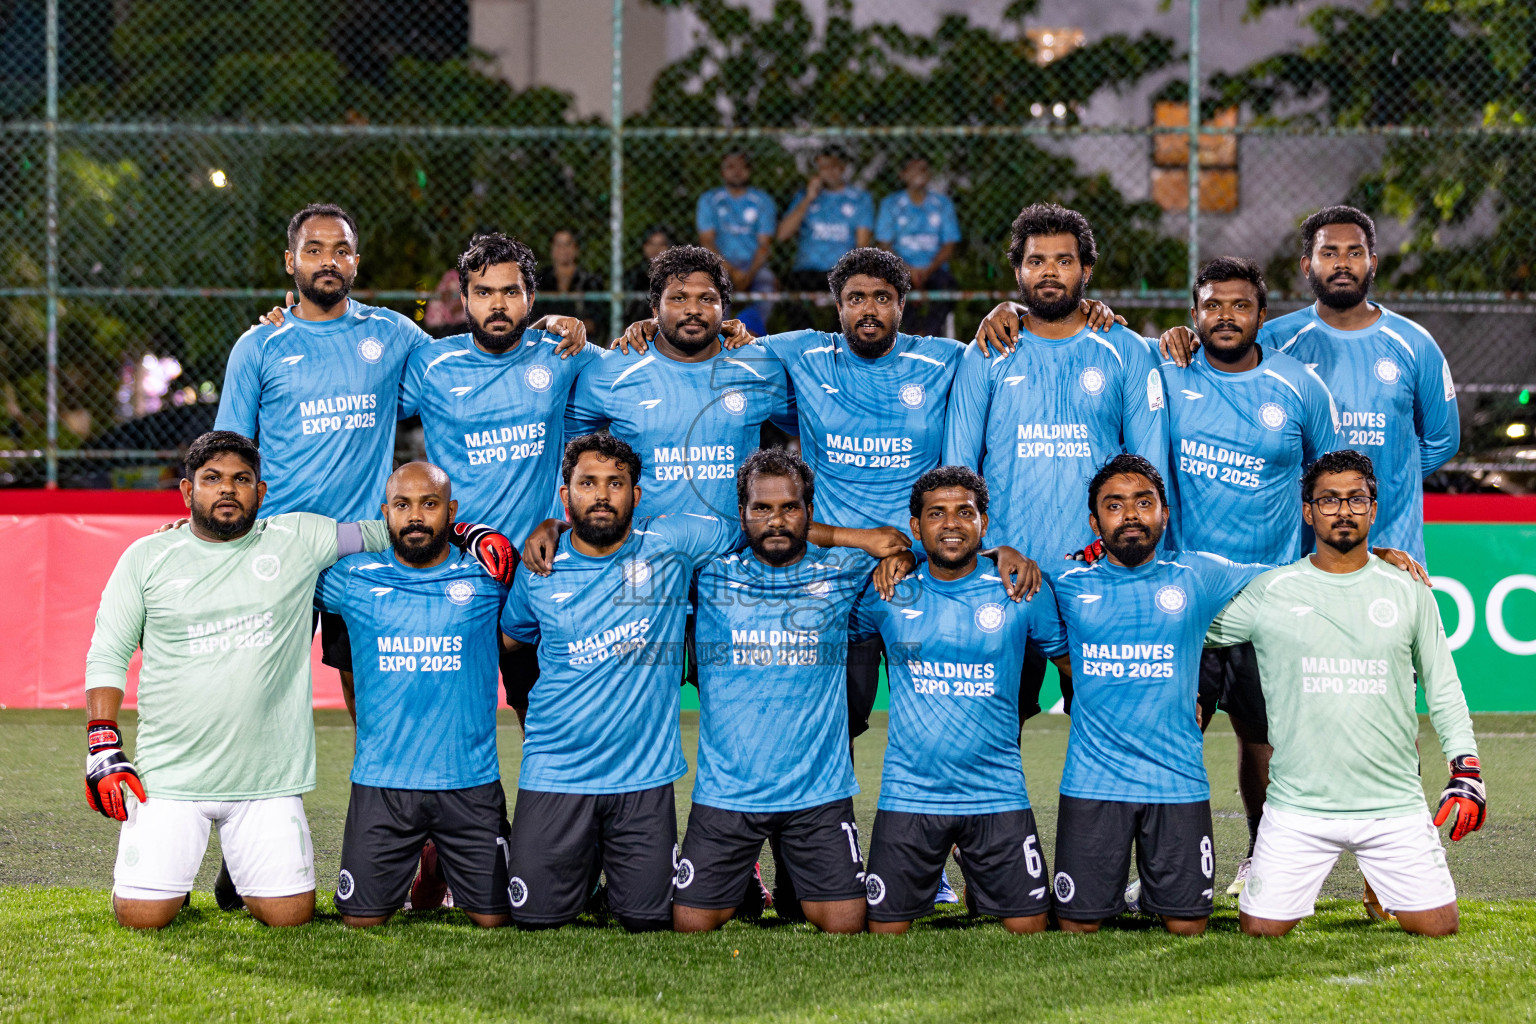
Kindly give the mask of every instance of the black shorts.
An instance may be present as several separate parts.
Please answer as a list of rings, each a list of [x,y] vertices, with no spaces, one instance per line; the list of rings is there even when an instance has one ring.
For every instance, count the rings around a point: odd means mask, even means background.
[[[598,867],[607,875],[609,907],[616,916],[642,922],[671,922],[670,893],[677,852],[673,783],[648,789],[612,795],[567,794],[518,790],[509,855],[511,914],[517,922],[542,925],[561,924],[575,919],[584,908]]]
[[[703,909],[735,908],[741,901],[764,841],[771,841],[777,868],[790,876],[797,899],[814,902],[861,899],[865,894],[862,859],[851,797],[805,809],[764,814],[727,810],[694,803],[691,808],[674,881],[674,900],[682,905]]]
[[[877,921],[910,921],[931,914],[942,871],[952,846],[959,846],[965,882],[974,897],[975,910],[979,914],[1004,918],[1036,916],[1051,909],[1049,878],[1032,810],[956,816],[877,810],[866,878],[869,920]]]
[[[540,674],[536,644],[525,644],[511,650],[499,646],[499,667],[508,705],[522,714],[526,714],[530,693]]]
[[[353,672],[353,665],[349,633],[344,620],[340,615],[320,610],[318,614],[321,640],[322,663],[341,672]]]
[[[1212,914],[1214,873],[1210,801],[1173,804],[1130,803],[1060,796],[1055,848],[1054,903],[1058,917],[1076,921],[1100,921],[1125,912],[1123,892],[1128,883],[1132,841],[1135,845],[1138,873],[1142,886],[1141,907],[1144,911],[1176,918],[1204,918]]]
[[[1267,743],[1267,707],[1261,685],[1255,649],[1250,642],[1237,645],[1203,650],[1200,664],[1198,697],[1204,718],[1207,723],[1218,706],[1232,718],[1234,729],[1244,741],[1252,743]]]
[[[347,811],[335,903],[340,912],[355,917],[384,917],[402,907],[411,886],[423,844],[430,838],[436,845],[443,873],[453,893],[455,906],[481,914],[509,914],[507,855],[509,832],[504,793],[500,781],[463,789],[438,791],[390,789],[353,784]]]
[[[883,639],[878,635],[868,640],[848,643],[846,673],[849,728],[850,738],[860,736],[869,729],[869,719],[878,695],[881,663],[885,652]]]

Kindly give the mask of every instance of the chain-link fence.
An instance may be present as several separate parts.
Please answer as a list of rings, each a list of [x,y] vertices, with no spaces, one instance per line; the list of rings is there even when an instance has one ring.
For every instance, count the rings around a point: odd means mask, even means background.
[[[1526,297],[1536,226],[1536,138],[1529,125],[1536,18],[1519,5],[1367,0],[1330,5],[1253,0],[1242,22],[1222,3],[1100,5],[972,0],[941,16],[921,4],[796,0],[735,6],[718,0],[428,0],[238,0],[212,7],[187,0],[18,0],[0,5],[0,484],[154,488],[175,482],[177,449],[212,423],[230,345],[285,290],[283,226],[308,201],[339,202],[359,219],[363,257],[355,296],[402,310],[439,333],[462,329],[447,271],[473,231],[495,227],[528,240],[545,266],[539,310],[577,313],[601,339],[644,311],[644,244],[697,239],[700,196],[722,185],[722,157],[740,152],[774,209],[756,215],[771,236],[831,144],[844,150],[849,187],[870,193],[870,207],[914,196],[911,159],[927,161],[928,192],[951,200],[959,242],[911,311],[968,338],[989,306],[1015,292],[1004,252],[1010,220],[1025,203],[1053,198],[1089,215],[1102,252],[1092,289],[1147,333],[1184,321],[1194,266],[1221,252],[1253,256],[1267,266],[1276,315],[1311,300],[1297,269],[1298,223],[1321,206],[1346,201],[1372,212],[1380,228],[1378,298],[1424,324],[1444,347],[1462,391],[1464,449],[1441,487],[1528,486],[1536,413],[1525,415],[1536,374],[1536,301]],[[765,270],[737,301],[773,327],[832,319],[794,231],[770,247]],[[528,30],[557,18],[579,24],[580,47],[542,55],[537,81],[510,73],[481,44],[521,10]],[[613,54],[607,109],[584,109],[561,84],[562,65],[604,63]],[[637,42],[624,34],[637,12],[668,27]],[[659,67],[641,89],[628,70]]]

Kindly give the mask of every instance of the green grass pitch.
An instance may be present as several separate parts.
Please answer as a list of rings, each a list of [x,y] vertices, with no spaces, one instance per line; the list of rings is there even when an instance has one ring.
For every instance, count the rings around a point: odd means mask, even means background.
[[[400,916],[386,928],[357,934],[339,924],[326,883],[336,872],[351,756],[352,732],[342,713],[317,712],[320,786],[306,797],[322,886],[318,921],[306,928],[278,932],[216,909],[208,891],[218,859],[215,840],[191,908],[161,934],[131,934],[113,925],[107,900],[117,827],[85,809],[80,779],[83,742],[81,713],[0,710],[0,1021],[174,1021],[235,1020],[394,1021],[915,1021],[1378,1020],[1522,1020],[1536,1013],[1536,716],[1476,715],[1491,802],[1491,820],[1482,832],[1447,850],[1461,895],[1462,934],[1430,942],[1366,921],[1358,903],[1359,877],[1347,857],[1328,882],[1320,912],[1285,940],[1260,942],[1237,935],[1235,900],[1219,896],[1210,935],[1176,940],[1144,920],[1129,919],[1097,936],[1008,936],[997,923],[941,912],[904,937],[824,937],[805,925],[734,923],[715,935],[626,935],[616,925],[586,920],[555,933],[480,932],[456,911]],[[1206,739],[1216,821],[1219,885],[1225,885],[1247,839],[1236,790],[1233,737],[1221,719]],[[1066,743],[1066,719],[1046,715],[1028,722],[1023,738],[1025,764],[1046,850],[1053,846],[1055,791]],[[872,823],[884,734],[883,715],[858,745],[859,821]],[[1437,795],[1445,773],[1434,734],[1422,724],[1425,792]],[[506,719],[500,734],[504,781],[515,785],[519,731]],[[683,729],[691,763],[697,736],[694,713]],[[678,784],[680,822],[685,820],[691,776]]]

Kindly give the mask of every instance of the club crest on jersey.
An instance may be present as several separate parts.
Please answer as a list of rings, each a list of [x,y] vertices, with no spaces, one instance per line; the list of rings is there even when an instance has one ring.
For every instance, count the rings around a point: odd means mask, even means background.
[[[855,215],[856,209],[854,204],[845,202],[840,207],[842,215],[846,218],[851,218]]]
[[[1377,360],[1373,367],[1374,374],[1380,381],[1386,384],[1395,384],[1401,376],[1401,371],[1398,365],[1391,359],[1384,357]]]
[[[923,406],[926,395],[923,385],[919,383],[908,383],[899,388],[898,397],[902,405],[910,409],[918,409]]]
[[[277,555],[271,554],[262,554],[253,559],[250,566],[253,573],[259,580],[270,581],[276,578],[280,571],[280,561]]]
[[[355,888],[355,881],[351,872],[343,868],[339,873],[335,895],[338,900],[345,900],[351,897]]]
[[[521,877],[514,876],[509,880],[508,889],[509,902],[513,908],[520,908],[525,904],[529,894],[528,886]]]
[[[1064,872],[1058,871],[1054,878],[1054,892],[1058,901],[1063,903],[1070,902],[1075,895],[1075,883],[1071,876]]]
[[[1161,588],[1156,592],[1154,600],[1157,607],[1166,613],[1175,614],[1183,610],[1187,603],[1187,596],[1185,592],[1180,586],[1171,584]]]
[[[991,634],[1001,628],[1004,620],[1004,610],[1001,604],[989,602],[977,608],[974,617],[975,624],[980,631]]]
[[[475,597],[475,591],[472,584],[464,580],[454,580],[446,586],[446,596],[451,603],[462,606],[470,602]]]
[[[731,389],[724,392],[721,398],[721,404],[727,412],[738,415],[744,412],[746,405],[745,397],[741,391],[735,389]]]
[[[1105,375],[1101,369],[1091,365],[1083,371],[1080,377],[1080,385],[1084,392],[1092,396],[1096,396],[1103,392],[1106,382]]]
[[[1282,406],[1276,403],[1268,402],[1260,406],[1259,417],[1264,426],[1271,430],[1280,430],[1286,423],[1286,414]]]
[[[678,861],[673,883],[677,889],[684,889],[690,886],[695,877],[695,868],[689,859],[683,858]]]
[[[865,879],[867,904],[871,906],[879,905],[886,896],[886,885],[879,875],[872,873],[867,873]]]
[[[1397,623],[1399,615],[1398,608],[1395,602],[1388,598],[1378,598],[1369,605],[1367,611],[1369,619],[1377,626],[1383,628],[1389,628]]]
[[[623,579],[626,585],[635,589],[642,587],[650,580],[653,570],[650,562],[642,559],[632,559],[624,563],[622,570]]]
[[[359,341],[357,350],[360,357],[366,362],[371,364],[379,362],[384,352],[383,344],[376,338],[370,336]]]
[[[810,596],[817,597],[825,596],[830,593],[832,588],[830,582],[826,580],[817,580],[806,584],[804,588],[805,593]]]
[[[541,364],[530,365],[525,371],[524,376],[525,385],[532,391],[539,393],[548,391],[553,382],[553,374],[549,368]]]

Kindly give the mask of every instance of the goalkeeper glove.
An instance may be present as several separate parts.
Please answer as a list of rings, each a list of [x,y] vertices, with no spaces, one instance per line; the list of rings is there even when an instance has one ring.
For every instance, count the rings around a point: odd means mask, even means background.
[[[120,821],[127,821],[127,804],[120,787],[126,784],[141,803],[148,799],[136,770],[123,751],[120,734],[116,723],[108,720],[95,720],[88,723],[88,753],[85,783],[88,806],[105,816]]]
[[[1449,762],[1450,778],[1442,793],[1441,801],[1434,824],[1438,827],[1455,814],[1455,820],[1450,838],[1456,842],[1482,827],[1486,818],[1486,794],[1480,771],[1480,763],[1477,755],[1461,755]]]
[[[1102,539],[1097,539],[1081,550],[1064,555],[1064,560],[1071,560],[1080,561],[1091,564],[1102,558],[1104,553],[1104,547]]]
[[[485,524],[467,523],[455,523],[450,534],[452,542],[459,548],[470,552],[490,576],[505,586],[510,586],[518,560],[517,551],[506,537]]]

